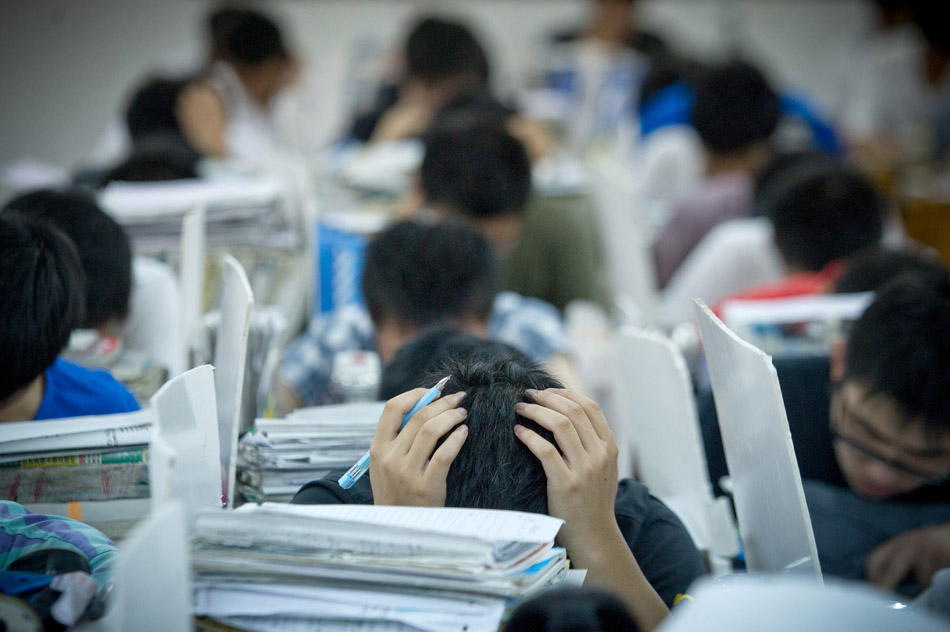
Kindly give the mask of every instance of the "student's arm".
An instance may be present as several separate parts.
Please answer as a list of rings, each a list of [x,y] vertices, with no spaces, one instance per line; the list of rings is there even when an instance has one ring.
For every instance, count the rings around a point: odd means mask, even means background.
[[[208,82],[198,82],[186,87],[179,98],[176,107],[176,116],[183,133],[191,146],[202,155],[218,158],[228,157],[227,134],[228,113],[225,105],[221,98]]]
[[[869,581],[885,589],[894,590],[905,578],[912,577],[921,588],[928,588],[935,573],[942,568],[950,567],[950,523],[946,523],[909,530],[894,537],[880,545],[869,554],[866,563],[866,574]]]
[[[515,427],[516,435],[542,463],[547,477],[549,513],[566,521],[558,536],[575,567],[587,569],[587,582],[608,589],[622,598],[644,630],[653,630],[668,614],[668,609],[643,574],[620,531],[614,511],[617,488],[617,447],[607,422],[598,405],[588,398],[563,389],[549,389],[545,391],[528,391],[538,404],[517,403],[516,412],[553,432],[560,450],[532,430],[519,425]]]

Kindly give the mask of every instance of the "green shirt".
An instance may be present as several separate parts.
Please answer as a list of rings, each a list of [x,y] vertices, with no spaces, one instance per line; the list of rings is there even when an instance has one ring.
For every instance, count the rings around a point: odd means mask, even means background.
[[[611,303],[605,280],[603,252],[594,209],[586,196],[536,196],[529,202],[520,242],[504,259],[502,266],[505,288],[523,295],[542,299],[562,310],[571,300],[582,299],[595,302],[609,309]]]

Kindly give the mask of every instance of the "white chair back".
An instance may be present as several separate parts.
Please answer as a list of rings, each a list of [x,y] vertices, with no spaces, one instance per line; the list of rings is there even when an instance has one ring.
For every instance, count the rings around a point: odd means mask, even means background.
[[[226,475],[224,492],[229,507],[233,506],[233,484],[235,473],[238,434],[249,426],[254,411],[245,411],[242,405],[245,379],[249,331],[254,299],[245,271],[238,261],[229,255],[224,255],[221,266],[222,290],[220,309],[220,325],[216,336],[214,362],[215,370],[215,389],[218,395],[218,416],[221,458]]]
[[[616,341],[616,391],[623,420],[629,429],[639,477],[650,489],[651,493],[662,500],[681,518],[699,548],[722,559],[733,556],[739,551],[729,498],[713,496],[689,373],[681,353],[671,341],[661,334],[628,328],[619,334]]]
[[[701,301],[697,301],[697,315],[706,355],[726,459],[730,474],[738,522],[749,570],[755,572],[801,571],[821,582],[821,572],[809,512],[806,504],[777,374],[769,356],[736,336]]]

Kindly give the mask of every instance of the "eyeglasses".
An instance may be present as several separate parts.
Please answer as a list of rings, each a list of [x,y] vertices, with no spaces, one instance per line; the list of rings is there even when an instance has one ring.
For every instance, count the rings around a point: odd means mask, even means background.
[[[950,482],[950,472],[940,475],[936,475],[932,472],[927,472],[907,465],[899,461],[885,456],[857,440],[843,433],[841,427],[848,413],[844,399],[839,389],[835,389],[830,428],[833,439],[847,446],[860,454],[864,457],[884,464],[895,471],[914,478],[928,485],[939,485]]]

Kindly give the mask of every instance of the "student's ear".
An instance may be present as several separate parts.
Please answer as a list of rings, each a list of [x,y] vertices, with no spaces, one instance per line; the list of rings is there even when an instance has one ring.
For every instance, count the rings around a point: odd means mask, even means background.
[[[842,339],[836,339],[831,346],[829,359],[830,361],[830,377],[832,382],[838,382],[843,378],[845,365],[846,342]]]

